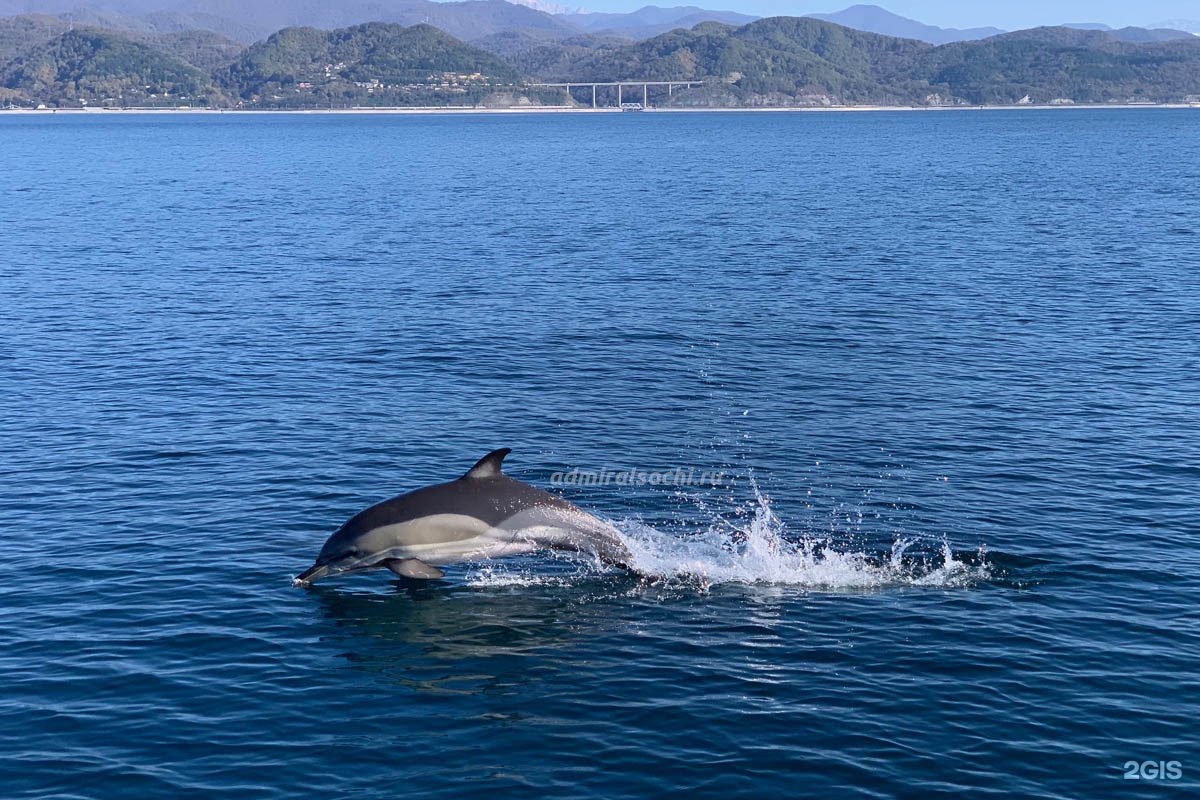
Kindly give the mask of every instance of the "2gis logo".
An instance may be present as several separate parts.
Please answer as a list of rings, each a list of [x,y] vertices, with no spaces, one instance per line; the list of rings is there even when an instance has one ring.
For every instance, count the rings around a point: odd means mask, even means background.
[[[1179,780],[1182,776],[1182,766],[1180,761],[1140,761],[1130,760],[1123,763],[1123,777],[1127,780]]]

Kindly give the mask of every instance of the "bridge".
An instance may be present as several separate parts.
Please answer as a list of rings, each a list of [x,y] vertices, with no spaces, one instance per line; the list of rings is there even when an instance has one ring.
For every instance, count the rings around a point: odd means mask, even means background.
[[[591,88],[591,108],[597,108],[597,87],[617,87],[617,107],[625,109],[635,104],[624,102],[623,90],[627,87],[641,87],[642,92],[641,108],[649,108],[648,96],[650,87],[667,87],[668,98],[672,95],[675,88],[689,88],[703,85],[704,81],[619,81],[615,82],[578,82],[556,83],[540,83],[530,84],[531,87],[542,88],[563,88],[570,97],[572,88]]]

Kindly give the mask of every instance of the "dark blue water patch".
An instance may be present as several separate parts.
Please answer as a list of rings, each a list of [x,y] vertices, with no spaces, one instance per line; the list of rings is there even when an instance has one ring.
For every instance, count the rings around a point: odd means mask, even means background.
[[[640,797],[665,795],[1151,797],[1196,791],[1200,756],[1194,737],[1200,513],[1199,245],[1188,224],[1199,215],[1196,116],[1189,111],[1076,111],[1057,113],[818,115],[690,114],[593,117],[3,117],[0,248],[0,501],[9,551],[0,564],[0,793],[7,797],[394,796]],[[641,554],[671,573],[655,582],[543,556],[451,568],[446,580],[420,585],[373,573],[300,591],[290,586],[330,532],[361,508],[403,490],[457,476],[487,450],[511,445],[511,474],[541,486],[571,469],[722,471],[721,486],[565,485],[556,490],[619,523]],[[1124,779],[1126,761],[1180,761],[1180,779]]]

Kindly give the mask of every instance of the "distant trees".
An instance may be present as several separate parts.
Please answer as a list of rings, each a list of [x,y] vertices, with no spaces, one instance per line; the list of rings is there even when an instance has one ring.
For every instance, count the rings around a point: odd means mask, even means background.
[[[832,98],[841,103],[925,104],[932,95],[945,101],[975,104],[1013,104],[1028,96],[1033,103],[1072,98],[1075,102],[1110,102],[1137,98],[1166,102],[1200,94],[1200,39],[1137,44],[1120,41],[1101,32],[1054,28],[939,46],[856,31],[814,19],[781,17],[760,20],[741,27],[706,22],[690,30],[677,30],[644,42],[577,55],[565,65],[547,56],[548,45],[539,45],[543,62],[553,67],[542,74],[560,80],[709,78],[728,81],[732,94],[745,104],[757,104],[764,98],[810,102]],[[696,92],[679,96],[678,103],[692,102]]]
[[[95,103],[113,104],[136,98],[137,103],[150,103],[168,98],[185,98],[192,102],[206,103],[220,99],[222,95],[211,76],[160,51],[112,33],[89,30],[71,30],[10,64],[0,74],[0,85],[32,98],[62,102],[87,101]]]
[[[261,104],[292,104],[304,98],[353,98],[365,105],[393,104],[412,105],[416,98],[436,104],[478,96],[482,86],[515,83],[521,79],[516,70],[496,56],[463,43],[428,25],[407,26],[372,23],[329,32],[308,28],[288,28],[251,47],[219,77],[232,95]]]
[[[470,105],[519,94],[538,102],[569,102],[565,93],[520,86],[529,81],[692,80],[705,84],[658,100],[682,105],[981,104],[1070,101],[1084,103],[1142,100],[1164,102],[1200,96],[1200,38],[1137,43],[1104,32],[1046,28],[941,46],[856,31],[810,18],[770,18],[737,27],[711,21],[635,43],[591,34],[558,40],[544,32],[495,34],[481,42],[497,53],[466,44],[429,25],[366,24],[332,31],[290,27],[247,49],[214,33],[199,31],[145,35],[92,29],[63,30],[55,18],[21,17],[0,21],[0,100],[9,103],[164,105],[175,104],[294,108],[364,105]]]

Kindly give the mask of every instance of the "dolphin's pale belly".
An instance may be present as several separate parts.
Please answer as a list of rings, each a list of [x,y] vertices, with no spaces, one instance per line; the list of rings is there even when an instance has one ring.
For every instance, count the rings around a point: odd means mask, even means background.
[[[565,538],[567,532],[547,529],[521,531],[517,532],[496,528],[491,528],[479,535],[453,543],[418,545],[404,548],[407,557],[418,558],[427,563],[441,566],[450,564],[531,553],[548,547],[547,538],[552,537],[556,539]]]
[[[377,554],[375,561],[416,558],[428,564],[439,565],[525,554],[548,548],[575,549],[580,536],[604,524],[587,514],[568,515],[557,508],[522,512],[507,520],[500,526],[491,526],[476,517],[456,514],[437,514],[379,527],[369,532],[364,538],[364,544]]]

